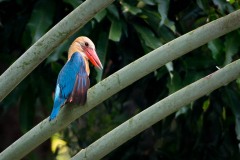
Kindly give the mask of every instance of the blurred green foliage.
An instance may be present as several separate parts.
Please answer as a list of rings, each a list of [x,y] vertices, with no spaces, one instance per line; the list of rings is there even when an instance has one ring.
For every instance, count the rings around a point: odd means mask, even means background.
[[[239,1],[233,0],[228,1],[222,0],[118,0],[99,13],[87,24],[75,34],[64,42],[11,93],[0,105],[2,128],[9,126],[6,114],[15,108],[19,109],[10,116],[18,118],[22,135],[43,119],[49,115],[53,104],[52,95],[54,91],[57,76],[66,59],[66,55],[69,45],[77,36],[84,35],[90,37],[95,43],[100,58],[104,65],[103,73],[92,68],[90,77],[92,85],[152,50],[194,29],[234,11],[239,9]],[[240,123],[240,79],[215,91],[184,107],[177,112],[151,127],[126,143],[108,155],[103,159],[152,159],[239,159]],[[86,147],[103,135],[134,115],[181,88],[209,74],[239,58],[240,36],[240,31],[236,30],[201,47],[159,69],[116,94],[72,124],[62,132],[71,150],[72,155],[76,154],[80,149]],[[0,4],[0,73],[4,72],[17,58],[46,32],[81,3],[81,0],[65,0],[61,1],[55,0],[2,0]],[[40,152],[33,152],[29,157],[33,159],[42,159]],[[50,149],[46,151],[45,159],[52,159]],[[2,135],[7,139],[9,135]],[[0,149],[4,150],[5,146]]]

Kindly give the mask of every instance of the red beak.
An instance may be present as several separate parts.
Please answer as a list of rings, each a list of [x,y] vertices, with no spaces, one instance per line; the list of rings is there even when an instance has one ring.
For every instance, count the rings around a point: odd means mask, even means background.
[[[89,59],[92,64],[96,67],[100,69],[103,69],[103,67],[97,54],[95,50],[91,48],[85,48],[85,53]]]

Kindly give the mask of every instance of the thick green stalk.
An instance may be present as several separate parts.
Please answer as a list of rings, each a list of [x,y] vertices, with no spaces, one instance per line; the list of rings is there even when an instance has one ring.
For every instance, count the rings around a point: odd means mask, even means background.
[[[86,105],[81,107],[77,107],[71,106],[63,107],[59,115],[55,120],[50,123],[47,118],[41,122],[36,126],[20,138],[0,154],[0,159],[20,159],[44,141],[48,139],[51,135],[60,130],[64,128],[76,119],[93,108],[97,105],[122,89],[160,67],[169,62],[212,40],[223,35],[240,27],[240,11],[236,11],[224,17],[203,26],[180,37],[166,44],[144,56],[125,67],[107,78],[91,88],[88,92],[88,97]]]
[[[190,103],[220,87],[227,84],[240,76],[240,60],[236,60],[238,61],[233,62],[225,67],[197,81],[170,95],[157,103],[146,109],[122,124],[105,135],[90,145],[85,149],[83,149],[77,154],[71,160],[85,159],[83,160],[96,160],[100,159],[107,154],[144,130],[148,128],[157,122],[161,120],[182,107]]]
[[[46,58],[48,57],[51,52],[63,42],[63,41],[74,33],[87,23],[90,19],[94,17],[95,14],[106,7],[115,0],[103,0],[99,1],[93,0],[87,0],[78,7],[50,30],[34,44],[18,59],[0,76],[0,102],[34,69]]]

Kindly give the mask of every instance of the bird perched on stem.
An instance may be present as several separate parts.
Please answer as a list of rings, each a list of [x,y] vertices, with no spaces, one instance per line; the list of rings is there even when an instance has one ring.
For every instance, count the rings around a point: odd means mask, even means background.
[[[95,50],[95,46],[89,38],[83,36],[75,39],[71,45],[68,52],[68,60],[61,70],[58,76],[55,92],[53,109],[51,113],[49,121],[55,119],[58,114],[61,107],[62,106],[67,103],[70,103],[78,105],[84,105],[86,101],[87,95],[87,91],[90,85],[89,76],[90,72],[88,59],[95,66],[100,69],[103,69],[102,65],[97,55]]]

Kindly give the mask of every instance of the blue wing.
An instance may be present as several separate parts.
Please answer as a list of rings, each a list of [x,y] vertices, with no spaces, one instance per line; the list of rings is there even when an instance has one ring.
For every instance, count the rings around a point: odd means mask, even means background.
[[[85,104],[87,96],[87,91],[90,85],[90,83],[88,75],[84,73],[86,72],[84,68],[81,68],[79,73],[77,73],[75,83],[72,91],[70,96],[69,97],[67,101],[75,104],[81,105]],[[80,71],[83,70],[84,70],[84,72]]]
[[[88,75],[86,72],[84,59],[83,58],[79,53],[75,52],[72,56],[70,60],[67,62],[59,73],[56,87],[54,100],[54,104],[52,112],[50,116],[50,121],[54,119],[58,114],[61,107],[62,106],[67,102],[73,103],[76,104],[81,105],[85,104],[87,95],[87,91],[89,87],[90,83]]]

